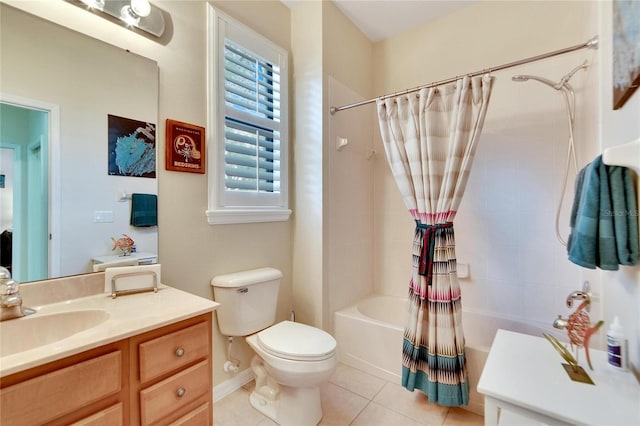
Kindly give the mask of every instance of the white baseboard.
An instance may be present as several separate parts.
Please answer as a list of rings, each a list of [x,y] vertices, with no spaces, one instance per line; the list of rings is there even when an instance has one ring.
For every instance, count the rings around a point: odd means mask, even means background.
[[[217,385],[213,389],[213,401],[214,403],[220,400],[226,396],[230,394],[239,389],[247,383],[254,379],[255,376],[251,368],[247,368],[236,375],[236,376]]]

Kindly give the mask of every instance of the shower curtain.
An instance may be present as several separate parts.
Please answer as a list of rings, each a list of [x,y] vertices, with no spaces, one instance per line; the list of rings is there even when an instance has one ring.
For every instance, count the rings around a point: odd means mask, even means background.
[[[457,277],[453,221],[466,185],[490,98],[492,77],[487,75],[480,77],[463,77],[453,84],[424,89],[418,92],[377,101],[378,116],[382,139],[388,161],[405,203],[416,223],[412,254],[413,258],[409,292],[409,305],[405,322],[403,349],[402,385],[411,391],[417,388],[426,394],[430,401],[445,406],[467,405],[469,394],[461,318],[460,289]]]

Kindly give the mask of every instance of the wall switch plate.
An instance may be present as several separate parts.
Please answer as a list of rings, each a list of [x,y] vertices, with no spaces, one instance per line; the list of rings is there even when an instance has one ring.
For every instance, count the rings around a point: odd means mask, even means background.
[[[94,211],[94,222],[97,223],[111,223],[115,220],[114,219],[113,211]]]
[[[469,264],[465,263],[457,263],[457,272],[458,278],[468,278],[469,276]]]

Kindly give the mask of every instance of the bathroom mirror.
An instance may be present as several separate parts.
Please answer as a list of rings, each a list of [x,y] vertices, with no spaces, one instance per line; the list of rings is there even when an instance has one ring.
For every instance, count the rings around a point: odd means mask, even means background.
[[[113,251],[114,241],[125,234],[134,239],[137,251],[157,255],[158,226],[135,227],[130,225],[131,193],[157,194],[156,127],[158,123],[158,68],[156,62],[34,16],[4,4],[0,4],[0,233],[3,249],[0,261],[7,264],[9,252],[14,279],[21,282],[92,272],[92,258],[120,254],[119,249]],[[142,169],[128,166],[144,164]],[[139,154],[143,146],[145,155]]]

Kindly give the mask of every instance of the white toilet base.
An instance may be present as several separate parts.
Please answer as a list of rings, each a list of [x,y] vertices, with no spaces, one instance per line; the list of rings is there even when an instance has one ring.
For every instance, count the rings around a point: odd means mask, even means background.
[[[266,398],[255,391],[250,394],[250,404],[257,410],[275,422],[282,426],[314,426],[318,424],[322,417],[322,412],[319,387],[292,387],[280,385],[279,397],[273,401]]]

